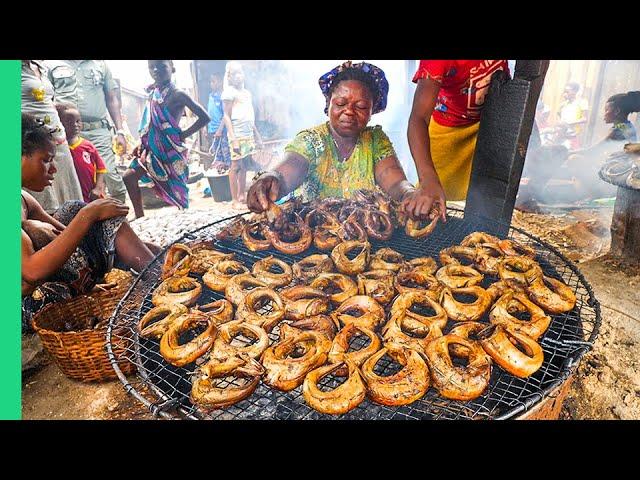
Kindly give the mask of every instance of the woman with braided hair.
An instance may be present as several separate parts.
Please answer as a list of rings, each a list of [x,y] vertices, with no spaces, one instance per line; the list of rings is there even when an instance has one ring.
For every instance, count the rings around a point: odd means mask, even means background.
[[[593,198],[605,195],[615,195],[612,186],[599,181],[595,182],[592,179],[597,178],[597,172],[610,155],[615,154],[622,151],[624,144],[638,142],[637,133],[635,128],[628,118],[629,114],[640,111],[640,91],[633,91],[622,94],[617,94],[608,98],[604,108],[604,123],[612,125],[605,137],[595,144],[588,148],[571,152],[566,163],[568,171],[575,180],[577,189],[583,198]]]
[[[636,129],[628,118],[631,113],[640,112],[640,91],[631,91],[624,94],[617,94],[610,97],[605,105],[605,110],[604,119],[606,124],[614,124],[604,140],[632,142],[638,142]]]

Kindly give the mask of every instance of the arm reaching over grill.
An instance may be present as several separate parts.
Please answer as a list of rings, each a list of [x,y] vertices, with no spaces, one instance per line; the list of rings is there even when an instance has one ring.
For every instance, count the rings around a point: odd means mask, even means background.
[[[309,161],[300,154],[290,152],[286,152],[283,160],[274,170],[260,174],[254,181],[250,187],[247,196],[247,206],[252,212],[260,213],[268,210],[270,205],[294,190],[302,184],[307,175],[309,167]]]

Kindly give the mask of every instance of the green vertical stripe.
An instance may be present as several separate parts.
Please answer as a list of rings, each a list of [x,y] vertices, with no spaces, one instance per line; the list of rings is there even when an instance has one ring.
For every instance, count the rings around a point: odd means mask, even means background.
[[[2,172],[0,190],[0,210],[2,230],[0,237],[1,267],[2,279],[0,283],[0,303],[1,307],[0,328],[0,419],[19,419],[21,415],[21,302],[20,287],[21,283],[20,266],[20,157],[20,82],[21,62],[16,60],[1,60],[0,65],[0,133],[2,149]]]

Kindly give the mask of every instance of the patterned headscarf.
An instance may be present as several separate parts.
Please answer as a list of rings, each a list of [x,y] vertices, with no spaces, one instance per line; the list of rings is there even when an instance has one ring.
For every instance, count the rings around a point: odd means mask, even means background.
[[[319,81],[319,85],[327,101],[324,112],[328,115],[328,108],[330,97],[329,92],[336,76],[344,70],[353,69],[361,70],[372,78],[378,89],[377,96],[373,102],[372,115],[385,110],[386,107],[389,84],[383,71],[374,65],[364,62],[354,64],[350,61],[346,61],[320,77]]]

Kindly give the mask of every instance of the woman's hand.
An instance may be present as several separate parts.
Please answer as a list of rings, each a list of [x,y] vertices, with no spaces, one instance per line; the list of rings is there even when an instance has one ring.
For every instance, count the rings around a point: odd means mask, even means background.
[[[413,218],[420,218],[425,219],[429,217],[432,209],[437,209],[442,221],[446,223],[446,200],[443,188],[438,180],[432,181],[420,185],[417,189],[406,194],[402,200],[400,210]]]
[[[251,186],[248,191],[247,198],[247,205],[249,209],[254,212],[259,213],[266,211],[269,207],[269,203],[274,203],[279,197],[280,185],[280,176],[274,172],[269,172],[260,176]]]
[[[89,217],[93,222],[100,221],[120,216],[126,216],[129,210],[128,206],[113,198],[107,198],[105,199],[101,199],[95,200],[86,205],[82,210],[85,214],[89,215]]]

